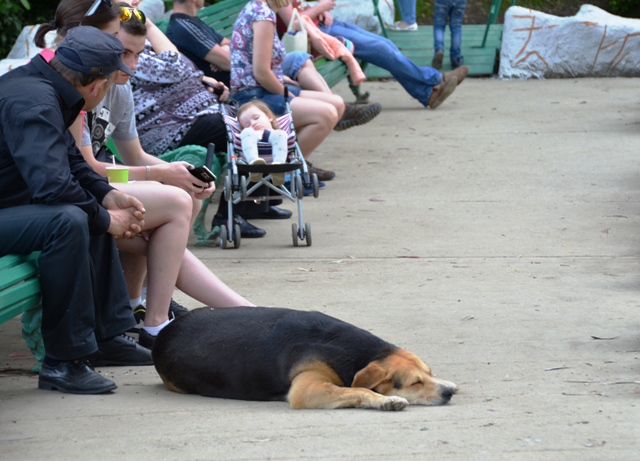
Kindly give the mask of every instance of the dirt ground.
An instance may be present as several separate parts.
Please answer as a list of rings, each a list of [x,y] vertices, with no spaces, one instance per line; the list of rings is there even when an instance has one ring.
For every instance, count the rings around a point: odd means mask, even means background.
[[[265,239],[243,240],[240,249],[198,248],[193,251],[225,281],[257,304],[319,310],[355,324],[423,357],[438,377],[455,381],[461,389],[448,406],[410,407],[398,413],[367,410],[291,410],[285,402],[244,402],[175,394],[164,388],[153,367],[116,367],[99,369],[120,386],[111,395],[77,396],[37,390],[37,377],[29,372],[34,363],[21,339],[18,319],[0,326],[0,460],[103,460],[405,460],[614,461],[639,459],[640,375],[640,267],[640,185],[638,151],[640,93],[637,79],[602,79],[527,81],[468,78],[438,110],[423,110],[395,81],[363,84],[383,107],[381,115],[365,126],[332,134],[312,157],[315,164],[338,172],[317,199],[303,199],[304,219],[313,226],[313,246],[293,248],[290,221],[254,221],[268,231]],[[177,291],[174,297],[192,309],[200,304]],[[348,88],[341,84],[337,91],[349,98]]]

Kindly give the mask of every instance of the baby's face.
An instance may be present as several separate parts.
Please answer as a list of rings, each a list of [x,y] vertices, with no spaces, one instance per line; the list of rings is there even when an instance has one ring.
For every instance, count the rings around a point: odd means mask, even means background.
[[[262,111],[253,105],[243,112],[238,121],[242,129],[250,127],[257,131],[263,130],[267,130],[271,129],[271,122],[268,116]]]

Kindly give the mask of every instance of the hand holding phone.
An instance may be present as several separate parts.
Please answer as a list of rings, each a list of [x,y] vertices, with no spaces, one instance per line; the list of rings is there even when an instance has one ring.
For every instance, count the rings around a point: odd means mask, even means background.
[[[201,166],[188,170],[193,176],[202,181],[208,183],[215,182],[217,178],[206,166]]]

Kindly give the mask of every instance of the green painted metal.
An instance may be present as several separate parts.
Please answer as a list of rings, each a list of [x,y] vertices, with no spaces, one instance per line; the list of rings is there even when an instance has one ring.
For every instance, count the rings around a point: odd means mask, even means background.
[[[492,4],[490,10],[489,15],[485,29],[484,36],[481,47],[485,47],[489,31],[492,25],[496,24],[501,8],[502,0],[492,0]],[[511,4],[512,6],[516,4],[516,0],[511,0]]]
[[[495,73],[500,50],[503,26],[499,24],[493,25],[488,33],[485,47],[481,46],[484,34],[484,25],[463,25],[462,42],[462,52],[466,64],[470,66],[470,76],[477,76],[491,75]],[[403,32],[389,31],[389,39],[393,41],[407,57],[420,66],[430,66],[433,58],[433,26],[419,26],[418,31],[412,32]],[[386,70],[373,66],[369,66],[366,73],[369,78],[390,78],[391,74]],[[445,56],[442,71],[447,71],[451,69],[449,61]],[[448,49],[450,44],[450,35],[445,34],[445,48]]]
[[[6,255],[0,258],[0,324],[22,314],[23,326],[23,335],[30,349],[39,363],[33,369],[39,372],[40,364],[44,357],[44,347],[40,328],[41,322],[41,294],[37,261],[40,252],[35,252],[29,255]]]

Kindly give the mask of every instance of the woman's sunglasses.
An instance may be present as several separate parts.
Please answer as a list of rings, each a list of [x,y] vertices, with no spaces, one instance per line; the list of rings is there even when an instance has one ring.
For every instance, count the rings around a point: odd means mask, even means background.
[[[125,22],[129,20],[134,16],[143,24],[146,22],[146,18],[144,14],[141,10],[130,7],[121,7],[121,14],[120,18],[121,22]]]
[[[110,0],[95,0],[94,2],[85,15],[85,17],[88,17],[94,15],[101,3],[105,3],[108,7],[112,7],[112,1]]]

